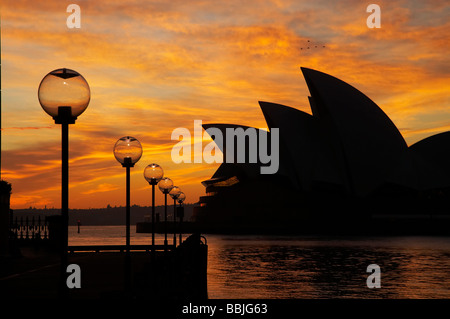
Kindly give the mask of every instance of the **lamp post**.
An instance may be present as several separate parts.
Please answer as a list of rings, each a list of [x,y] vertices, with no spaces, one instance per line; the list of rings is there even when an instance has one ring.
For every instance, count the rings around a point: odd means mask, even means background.
[[[182,225],[184,213],[182,205],[186,197],[184,193],[182,192],[181,192],[178,197],[177,200],[179,204],[179,216],[180,220],[179,233],[179,242],[181,245],[182,241]]]
[[[165,177],[159,181],[158,186],[161,191],[164,195],[165,199],[165,236],[164,245],[166,249],[167,247],[168,242],[167,239],[167,225],[168,227],[167,218],[167,195],[173,187],[173,183],[171,179],[167,177]]]
[[[61,264],[60,289],[61,296],[67,292],[67,287],[65,281],[67,266],[68,234],[68,209],[69,170],[69,166],[68,162],[69,156],[69,134],[69,124],[75,124],[77,117],[83,113],[89,105],[90,99],[90,89],[86,80],[77,72],[70,69],[63,68],[57,69],[47,74],[42,80],[39,86],[38,93],[38,97],[40,104],[46,113],[53,117],[55,124],[61,124],[61,165],[61,243]]]
[[[152,187],[152,253],[154,253],[155,237],[155,187],[163,177],[164,173],[162,167],[157,164],[154,163],[147,166],[144,171],[144,177],[147,181]]]
[[[128,290],[130,286],[131,281],[130,277],[131,273],[130,239],[130,168],[135,166],[133,165],[138,162],[142,155],[142,147],[140,143],[136,138],[130,136],[126,136],[119,139],[115,144],[113,150],[114,155],[116,159],[122,166],[126,168],[126,244],[125,267],[125,281],[126,289]]]
[[[173,225],[174,233],[174,237],[173,244],[176,248],[176,201],[178,197],[181,192],[181,190],[178,186],[174,186],[169,193],[169,194],[174,201],[174,206],[173,219],[174,223]]]
[[[138,162],[141,157],[143,152],[142,147],[140,143],[136,138],[130,136],[126,136],[121,138],[115,143],[113,151],[114,155],[116,159],[122,166],[126,168],[126,248],[129,252],[130,240],[130,168],[135,166],[133,165]]]

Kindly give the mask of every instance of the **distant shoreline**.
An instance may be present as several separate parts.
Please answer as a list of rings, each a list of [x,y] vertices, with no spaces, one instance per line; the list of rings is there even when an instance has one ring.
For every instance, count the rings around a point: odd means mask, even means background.
[[[265,225],[240,225],[236,223],[227,225],[222,223],[212,224],[201,224],[193,222],[183,222],[182,227],[182,233],[220,234],[229,235],[343,235],[372,236],[387,235],[391,236],[400,235],[412,235],[450,236],[450,220],[449,216],[443,216],[444,218],[435,217],[434,219],[417,217],[415,218],[375,218],[365,221],[335,221],[327,223],[314,221],[310,221],[302,223],[277,224]],[[136,233],[152,233],[152,223],[148,222],[137,222],[136,227]],[[164,232],[165,228],[165,224],[161,222],[155,225],[155,232],[160,233]],[[168,223],[167,228],[169,233],[173,232],[173,223]],[[175,227],[175,232],[179,232],[178,223]]]
[[[450,236],[450,214],[431,214],[378,214],[362,220],[342,219],[296,220],[283,223],[275,221],[268,225],[258,224],[258,220],[254,220],[252,225],[239,220],[229,224],[221,222],[213,223],[198,223],[189,221],[195,204],[186,204],[185,209],[185,216],[181,231],[186,234],[191,233],[212,234],[247,235],[356,235],[360,236],[369,235],[423,235]],[[74,209],[69,211],[69,226],[77,226],[79,220],[82,226],[125,226],[125,207],[112,207],[101,209],[78,210]],[[151,225],[149,221],[151,214],[151,207],[133,206],[131,210],[131,224],[137,233],[151,233]],[[21,220],[27,218],[44,221],[46,217],[60,214],[60,209],[26,209],[26,210],[13,210],[13,219]],[[159,221],[155,226],[155,232],[160,233],[165,233],[164,212],[164,206],[156,206],[155,211]],[[173,207],[168,206],[168,233],[178,232],[179,228],[178,220],[174,226],[173,219]]]
[[[74,226],[80,221],[82,225],[125,225],[126,221],[125,219],[126,209],[123,205],[118,207],[113,207],[90,209],[69,209],[69,225]],[[30,219],[34,217],[36,219],[40,217],[43,221],[48,216],[60,215],[60,209],[56,208],[42,209],[30,208],[28,209],[22,209],[12,210],[13,219],[29,218]],[[152,207],[150,206],[142,206],[134,205],[129,209],[131,210],[130,221],[132,225],[146,220],[150,218]],[[194,204],[184,204],[185,220],[188,220],[192,215]],[[160,220],[164,220],[164,205],[155,206],[155,211]],[[173,204],[168,206],[168,216],[169,220],[173,220]]]

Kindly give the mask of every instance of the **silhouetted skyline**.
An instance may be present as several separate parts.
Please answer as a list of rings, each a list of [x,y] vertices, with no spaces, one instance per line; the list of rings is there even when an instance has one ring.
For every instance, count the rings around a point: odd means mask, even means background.
[[[72,209],[69,210],[69,225],[77,225],[79,219],[82,225],[125,225],[125,220],[124,216],[125,212],[125,206],[109,206],[102,208]],[[32,218],[36,219],[40,216],[43,221],[46,216],[59,215],[60,213],[60,208],[49,207],[40,209],[33,207],[25,209],[20,209],[14,210],[13,215],[14,221],[16,217],[20,222],[21,218],[24,220],[28,218],[30,222]],[[147,206],[132,205],[131,208],[131,212],[130,219],[133,226],[139,222],[147,222],[151,220],[151,207]],[[188,221],[191,217],[194,204],[184,204],[185,220]],[[164,223],[164,206],[158,206],[154,208],[159,215],[159,221]],[[169,221],[173,220],[173,207],[169,207],[168,212]]]

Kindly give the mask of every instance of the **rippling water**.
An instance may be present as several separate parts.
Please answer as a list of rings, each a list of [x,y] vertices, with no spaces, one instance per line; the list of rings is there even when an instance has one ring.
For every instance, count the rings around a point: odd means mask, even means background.
[[[208,294],[210,299],[249,299],[334,298],[450,298],[450,237],[309,237],[254,236],[206,235],[208,243]],[[125,242],[125,226],[83,226],[79,235],[75,227],[71,227],[69,241],[70,245],[101,244],[121,244]],[[381,288],[368,289],[366,279],[370,274],[366,270],[369,264],[378,264],[381,269]],[[150,234],[135,234],[132,226],[131,244],[149,244],[152,240]],[[163,244],[164,235],[157,235],[157,244]],[[169,235],[169,242],[174,237]]]

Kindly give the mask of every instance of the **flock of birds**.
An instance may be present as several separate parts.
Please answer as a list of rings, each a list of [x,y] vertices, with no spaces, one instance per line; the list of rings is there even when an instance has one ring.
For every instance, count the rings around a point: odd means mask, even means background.
[[[307,51],[309,49],[315,48],[319,48],[321,46],[319,45],[311,45],[310,40],[306,40],[308,41],[308,46],[306,47]],[[322,45],[322,48],[325,48],[325,45]],[[301,47],[300,49],[302,50],[305,48]]]

